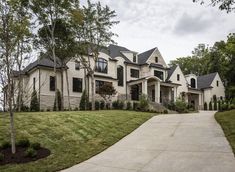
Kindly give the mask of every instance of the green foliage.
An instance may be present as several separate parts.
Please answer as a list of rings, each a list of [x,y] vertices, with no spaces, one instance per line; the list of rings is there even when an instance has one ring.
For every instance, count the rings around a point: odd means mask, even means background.
[[[17,146],[24,147],[29,147],[30,146],[30,142],[27,138],[23,138],[19,140],[18,140],[16,144]]]
[[[149,108],[149,104],[147,95],[142,94],[140,97],[139,105],[138,109],[139,107],[139,110],[143,111],[147,111]]]
[[[3,161],[4,159],[4,154],[0,152],[0,161]]]
[[[229,106],[229,110],[231,110],[235,109],[235,104],[230,104]]]
[[[116,94],[116,91],[112,84],[105,84],[101,87],[100,87],[99,91],[99,95],[107,102],[109,102],[114,94]]]
[[[62,102],[61,93],[57,88],[56,94],[57,98],[57,106],[59,111],[61,111],[62,106]],[[53,110],[56,111],[56,100],[54,100],[54,105]]]
[[[124,102],[120,100],[118,100],[118,109],[122,110],[123,108],[124,110]]]
[[[35,143],[31,143],[30,146],[32,148],[35,150],[39,150],[41,148],[41,144],[37,142],[33,142]]]
[[[227,103],[223,103],[221,106],[221,111],[227,111],[228,109],[228,104]]]
[[[210,100],[209,105],[209,110],[212,110],[212,102]]]
[[[217,100],[215,99],[213,105],[214,105],[214,109],[216,112],[218,108],[217,105]]]
[[[221,101],[219,99],[218,104],[218,110],[221,111]]]
[[[31,147],[29,147],[25,152],[25,156],[28,157],[32,158],[37,156],[37,151]]]
[[[129,100],[126,105],[126,110],[132,110],[132,104]]]
[[[206,101],[204,104],[204,110],[208,110]]]
[[[139,102],[133,102],[133,110],[138,110],[139,108]]]
[[[37,112],[39,111],[39,102],[37,97],[37,93],[35,89],[32,93],[31,98],[30,107],[30,111]]]
[[[99,101],[95,101],[95,110],[100,110],[100,102]]]
[[[10,147],[11,147],[11,143],[8,141],[3,141],[2,145],[1,143],[1,147],[2,149],[6,149]]]
[[[105,103],[102,99],[102,101],[100,101],[100,109],[103,110],[105,109]]]
[[[187,106],[186,102],[180,99],[177,99],[175,103],[175,110],[180,113],[187,113],[188,112],[187,107]]]
[[[112,102],[112,108],[114,109],[118,109],[118,101],[116,100]]]
[[[92,110],[92,102],[89,102],[88,105],[88,109],[86,110]]]
[[[168,114],[168,110],[165,109],[163,112],[164,114]]]
[[[88,108],[89,106],[89,99],[87,94],[85,90],[84,90],[82,94],[82,96],[80,102],[80,110],[86,110],[90,108]]]

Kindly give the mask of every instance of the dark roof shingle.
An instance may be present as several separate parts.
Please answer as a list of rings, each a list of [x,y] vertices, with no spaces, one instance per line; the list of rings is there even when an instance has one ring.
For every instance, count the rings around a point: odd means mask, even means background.
[[[168,71],[167,70],[168,75],[166,80],[169,80],[173,73],[177,67],[178,66],[174,66],[170,67]]]
[[[154,51],[155,51],[156,47],[154,48],[139,54],[138,57],[138,63],[143,64],[145,64],[148,59]]]
[[[213,81],[217,73],[216,71],[216,73],[212,73],[205,75],[199,76],[197,79],[197,88],[199,89],[210,88]]]

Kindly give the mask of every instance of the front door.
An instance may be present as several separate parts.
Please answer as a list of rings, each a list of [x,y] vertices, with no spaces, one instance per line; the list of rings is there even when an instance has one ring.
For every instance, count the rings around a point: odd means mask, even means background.
[[[152,93],[152,102],[155,102],[155,90],[153,88]]]
[[[132,86],[131,87],[131,99],[134,100],[138,101],[139,99],[139,85],[134,85]]]

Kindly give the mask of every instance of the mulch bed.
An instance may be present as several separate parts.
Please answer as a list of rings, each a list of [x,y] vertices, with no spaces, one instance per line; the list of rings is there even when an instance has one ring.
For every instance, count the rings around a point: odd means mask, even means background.
[[[1,152],[4,156],[4,157],[3,161],[0,161],[0,165],[11,164],[18,164],[25,163],[38,160],[46,157],[50,155],[51,154],[50,150],[41,147],[40,149],[36,150],[37,151],[37,155],[34,157],[26,157],[25,154],[25,150],[28,148],[18,147],[16,149],[16,153],[14,154],[11,153],[11,148],[1,149],[0,150],[0,154]]]

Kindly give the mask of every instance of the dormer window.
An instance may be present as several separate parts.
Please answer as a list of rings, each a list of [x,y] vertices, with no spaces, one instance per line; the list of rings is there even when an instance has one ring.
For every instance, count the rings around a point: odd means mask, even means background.
[[[75,62],[75,70],[80,70],[80,62]]]
[[[191,78],[191,88],[196,88],[196,80],[193,78]]]
[[[133,62],[136,63],[137,58],[134,54],[133,58]]]
[[[217,87],[219,87],[219,81],[217,79]]]
[[[155,63],[158,63],[158,57],[156,55],[155,59]]]

